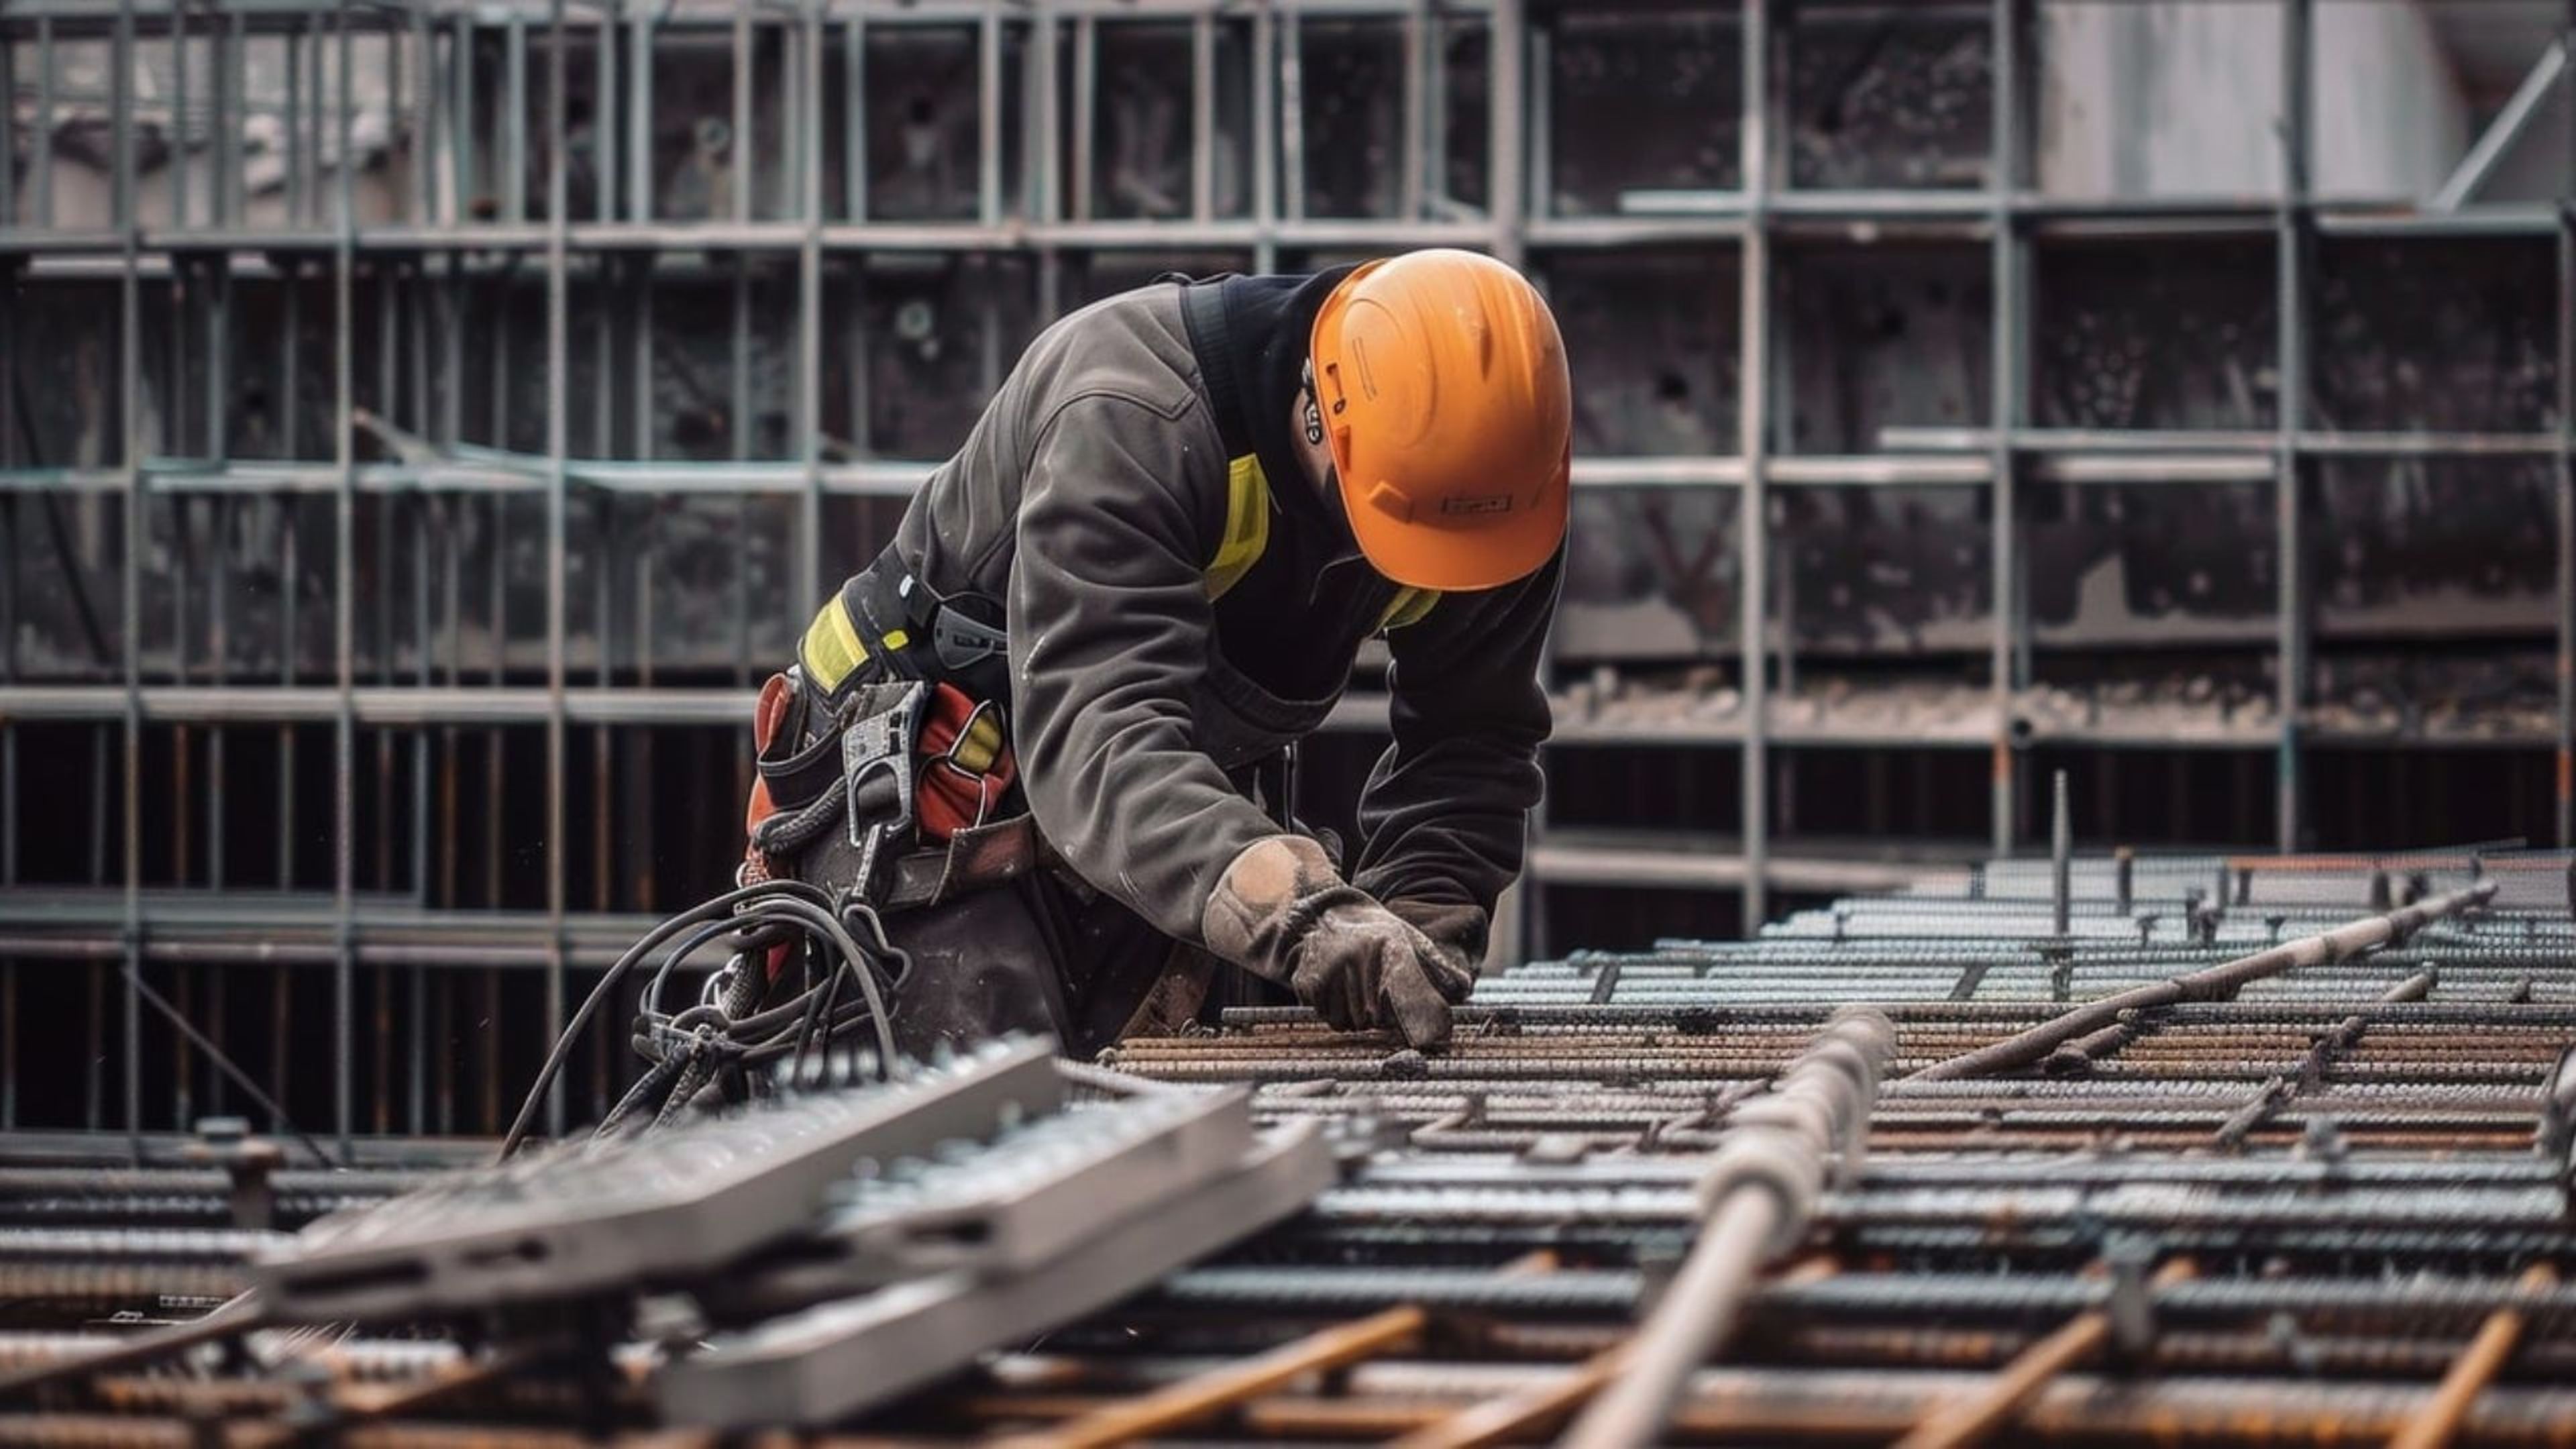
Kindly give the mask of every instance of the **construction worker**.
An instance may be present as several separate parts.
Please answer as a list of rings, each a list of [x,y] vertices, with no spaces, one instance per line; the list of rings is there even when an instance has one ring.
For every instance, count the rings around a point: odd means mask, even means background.
[[[1016,365],[965,442],[915,496],[889,548],[827,601],[803,637],[796,666],[763,691],[747,879],[787,875],[868,900],[909,958],[895,987],[894,1029],[907,1051],[1017,1029],[1051,1030],[1074,1051],[1181,1024],[1247,990],[1232,968],[1291,992],[1337,1027],[1392,1029],[1417,1047],[1440,1044],[1483,956],[1497,896],[1518,873],[1549,715],[1538,672],[1558,590],[1568,504],[1570,389],[1560,336],[1544,300],[1509,266],[1465,251],[1429,250],[1309,275],[1170,279],[1087,306],[1043,331]],[[1362,789],[1352,858],[1293,822],[1293,745],[1324,723],[1366,639],[1387,638],[1393,741]]]

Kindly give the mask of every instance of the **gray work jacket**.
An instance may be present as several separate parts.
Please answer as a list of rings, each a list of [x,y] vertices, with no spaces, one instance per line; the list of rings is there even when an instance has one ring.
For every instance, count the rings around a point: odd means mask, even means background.
[[[1401,588],[1370,569],[1353,544],[1337,498],[1308,482],[1285,437],[1313,311],[1339,272],[1308,278],[1235,278],[1189,285],[1224,288],[1226,336],[1194,344],[1180,283],[1167,281],[1105,299],[1054,323],[1026,349],[958,453],[932,474],[900,525],[894,546],[908,567],[944,595],[973,590],[1005,604],[1012,724],[1026,797],[1043,836],[1076,872],[1177,940],[1203,945],[1202,911],[1218,879],[1242,849],[1279,829],[1228,777],[1319,727],[1344,688],[1362,642],[1384,631],[1391,651],[1392,742],[1363,788],[1352,882],[1381,899],[1472,905],[1486,917],[1523,862],[1525,818],[1542,794],[1537,753],[1550,728],[1540,671],[1562,560],[1499,590],[1443,595]],[[1240,399],[1227,419],[1211,397]]]

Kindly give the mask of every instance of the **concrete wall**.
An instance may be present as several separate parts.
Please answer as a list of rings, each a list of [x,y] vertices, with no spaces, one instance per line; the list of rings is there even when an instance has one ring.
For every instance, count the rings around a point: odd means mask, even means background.
[[[2282,20],[2278,6],[2177,0],[2135,0],[2131,3],[2045,4],[2040,18],[2039,185],[2047,193],[2083,197],[2271,193],[2280,185],[2277,127],[2282,97]],[[2417,197],[2432,192],[2469,144],[2467,104],[2419,6],[2399,0],[2362,0],[2316,6],[2313,124],[2315,184],[2322,192]]]
[[[2474,140],[2468,103],[2423,9],[2415,3],[2332,3],[2315,6],[2314,108],[2312,112],[2313,184],[2321,193],[2426,196],[2436,191]]]

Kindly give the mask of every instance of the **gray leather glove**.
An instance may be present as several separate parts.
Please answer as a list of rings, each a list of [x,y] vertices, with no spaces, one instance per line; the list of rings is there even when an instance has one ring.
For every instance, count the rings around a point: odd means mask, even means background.
[[[1232,862],[1205,906],[1202,923],[1206,943],[1216,954],[1288,987],[1337,1029],[1392,1028],[1416,1048],[1442,1044],[1450,1034],[1450,1005],[1473,989],[1474,970],[1459,946],[1441,944],[1389,908],[1342,880],[1316,841],[1283,834],[1253,843]]]

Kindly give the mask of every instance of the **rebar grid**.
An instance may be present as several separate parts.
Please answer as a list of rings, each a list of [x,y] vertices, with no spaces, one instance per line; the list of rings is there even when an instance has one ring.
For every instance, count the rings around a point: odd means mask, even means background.
[[[1592,1421],[1603,1442],[1926,1436],[1932,1443],[2137,1440],[2186,1426],[2197,1442],[2553,1442],[2571,1405],[2559,1381],[2576,1356],[2576,1292],[2545,1270],[2576,1251],[2569,1154],[2576,1141],[2576,1006],[2449,997],[2455,960],[2568,923],[2565,909],[2499,909],[2462,860],[2434,872],[2417,903],[2371,912],[2373,862],[2292,862],[2360,904],[2284,926],[2280,944],[2125,956],[2120,975],[2077,976],[2069,998],[1910,999],[1864,1018],[1886,1060],[1883,1082],[1835,1044],[1848,1010],[1822,983],[1840,957],[1870,962],[1885,982],[1958,979],[1944,948],[1890,954],[1925,919],[2021,919],[2010,906],[1920,896],[1830,909],[1843,933],[1588,954],[1487,977],[1446,1053],[1327,1032],[1290,1009],[1241,1009],[1208,1034],[1124,1042],[1101,1063],[1145,1080],[1253,1082],[1257,1118],[1326,1120],[1353,1145],[1352,1168],[1307,1213],[969,1380],[846,1426],[915,1440],[1009,1432],[1086,1442],[1101,1426],[1145,1421],[1227,1443],[1280,1434],[1470,1444],[1551,1436],[1664,1343],[1670,1396],[1634,1394]],[[145,1442],[183,1419],[221,1419],[245,1432],[375,1401],[411,1405],[345,1442],[467,1432],[501,1444],[576,1427],[586,1412],[640,1430],[651,1412],[631,1395],[584,1405],[568,1368],[463,1357],[432,1344],[348,1350],[367,1394],[268,1368],[113,1373],[46,1391],[66,1442]],[[204,1166],[158,1165],[95,1175],[30,1165],[0,1172],[0,1276],[66,1328],[153,1294],[204,1305],[240,1282],[240,1257],[278,1239],[224,1227],[220,1180]],[[1746,1002],[1492,1004],[1522,978],[1586,983],[1679,963],[1700,984],[1777,967],[1785,953],[1819,971]],[[1721,1350],[1641,1324],[1717,1324],[1674,1262],[1760,1240],[1769,1271],[1699,1275],[1747,1283]],[[413,1174],[384,1169],[275,1178],[276,1226],[406,1188]],[[2158,967],[2209,991],[2122,1010],[2107,1030],[2087,1011]],[[59,1364],[97,1341],[39,1332],[0,1340],[0,1363]],[[2096,861],[2066,869],[2068,919],[2099,909]],[[895,1164],[877,1197],[930,1191],[942,1170]]]

